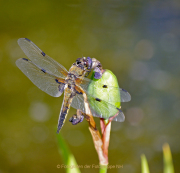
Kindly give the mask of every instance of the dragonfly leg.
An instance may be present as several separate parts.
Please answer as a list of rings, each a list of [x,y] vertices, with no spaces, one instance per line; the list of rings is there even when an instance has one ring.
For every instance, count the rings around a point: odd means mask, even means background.
[[[70,122],[74,125],[75,125],[83,121],[84,117],[82,113],[84,113],[82,111],[78,109],[77,112],[77,114],[75,114],[69,119],[69,123]]]
[[[83,110],[78,109],[77,112],[77,116],[80,116],[84,118],[85,117],[88,122],[90,119],[89,115],[83,112],[81,111]]]

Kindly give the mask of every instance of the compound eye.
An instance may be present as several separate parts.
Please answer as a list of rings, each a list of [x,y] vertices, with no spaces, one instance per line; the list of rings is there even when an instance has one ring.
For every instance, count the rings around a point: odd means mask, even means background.
[[[77,65],[81,63],[82,62],[78,59],[77,58],[76,63]]]
[[[81,60],[80,62],[81,58],[77,58],[76,60],[76,64],[80,64],[81,62]]]

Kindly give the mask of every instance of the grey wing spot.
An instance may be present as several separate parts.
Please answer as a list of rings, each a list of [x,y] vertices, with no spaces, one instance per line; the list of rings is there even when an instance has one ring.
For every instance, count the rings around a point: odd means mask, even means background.
[[[97,98],[95,98],[96,101],[101,102],[101,99]]]
[[[56,82],[60,84],[62,83],[57,80],[59,79],[55,79]]]
[[[30,42],[30,41],[32,41],[27,38],[24,39]]]
[[[23,59],[18,59],[16,62],[16,64],[21,71],[34,83],[37,87],[48,94],[52,96],[57,97],[61,96],[61,95],[63,91],[63,84],[60,88],[59,85],[55,80],[56,77],[50,74],[37,66],[30,60],[27,61]],[[58,89],[61,88],[61,90]]]
[[[106,85],[101,86],[104,88],[108,88],[108,86]]]
[[[41,69],[42,72],[46,73],[46,70],[45,69]]]
[[[44,56],[46,55],[42,50],[41,54]]]
[[[23,60],[28,61],[30,61],[26,58],[22,58]]]
[[[66,69],[60,64],[51,58],[47,55],[40,49],[31,41],[28,39],[24,38],[20,38],[19,40],[18,38],[18,43],[21,48],[28,58],[32,61],[38,66],[39,66],[44,69],[45,69],[51,73],[57,76],[58,77],[64,78],[67,77],[63,74],[68,73]]]

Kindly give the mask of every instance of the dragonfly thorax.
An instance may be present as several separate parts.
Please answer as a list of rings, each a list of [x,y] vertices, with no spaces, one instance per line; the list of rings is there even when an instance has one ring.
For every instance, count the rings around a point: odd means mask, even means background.
[[[75,81],[77,77],[76,76],[75,74],[69,72],[66,78],[66,80],[71,80]]]

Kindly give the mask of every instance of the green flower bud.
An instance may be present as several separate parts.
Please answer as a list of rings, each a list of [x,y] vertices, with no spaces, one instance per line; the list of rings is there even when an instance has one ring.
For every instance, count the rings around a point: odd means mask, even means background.
[[[94,97],[99,99],[103,101],[94,101],[94,100],[89,98],[88,100],[90,105],[95,112],[99,115],[102,115],[105,119],[113,116],[119,111],[113,107],[121,108],[120,107],[120,94],[118,82],[116,76],[109,70],[105,70],[105,71],[100,79],[95,79],[94,76],[94,71],[91,77],[91,81],[92,80],[95,82],[91,82],[88,87],[88,93]],[[103,102],[104,101],[106,102]]]

